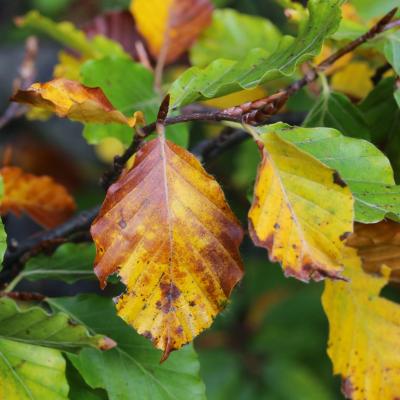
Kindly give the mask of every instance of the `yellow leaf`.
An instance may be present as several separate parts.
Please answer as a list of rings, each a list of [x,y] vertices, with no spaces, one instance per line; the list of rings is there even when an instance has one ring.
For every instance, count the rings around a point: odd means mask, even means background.
[[[188,50],[199,35],[211,22],[212,11],[213,7],[209,0],[133,0],[131,4],[131,11],[135,19],[139,32],[145,37],[151,53],[155,58],[159,57],[164,47],[167,47],[166,63],[169,63],[174,61],[187,50]]]
[[[386,220],[375,224],[356,224],[354,234],[349,237],[346,243],[348,246],[358,249],[358,254],[362,260],[363,267],[366,272],[376,274],[380,272],[382,265],[388,266],[391,270],[390,280],[394,282],[400,283],[400,224],[390,220]]]
[[[329,321],[330,329],[328,353],[333,363],[334,369],[334,374],[340,374],[343,379],[342,390],[347,397],[356,400],[393,400],[400,397],[400,309],[398,305],[378,295],[387,282],[387,277],[390,272],[388,268],[383,269],[383,276],[372,276],[364,272],[361,266],[361,262],[354,249],[346,248],[345,255],[345,273],[350,282],[326,281],[322,302]]]
[[[230,94],[217,98],[208,100],[203,102],[206,106],[222,109],[231,107],[251,101],[255,101],[256,100],[267,96],[266,90],[261,87],[257,87],[252,89],[244,90]]]
[[[260,165],[254,191],[254,199],[249,215],[249,231],[255,244],[268,249],[270,259],[281,263],[286,276],[292,276],[304,281],[311,279],[318,280],[326,276],[340,277],[342,269],[341,256],[345,237],[353,230],[353,198],[349,189],[336,172],[281,138],[273,131],[261,135],[258,142],[263,158]]]
[[[25,212],[40,224],[48,228],[55,227],[69,218],[75,209],[75,202],[64,187],[56,182],[51,178],[47,176],[37,176],[23,172],[19,167],[3,167],[0,172],[4,182],[4,196],[0,202],[0,213],[3,215],[12,212],[18,216]]]
[[[134,117],[128,118],[113,107],[100,88],[90,88],[83,85],[78,82],[60,78],[44,83],[35,83],[26,90],[20,90],[12,97],[12,101],[28,104],[36,107],[56,113],[59,116],[86,123],[90,122],[99,123],[117,123],[127,125],[131,127],[143,122],[143,115],[139,112],[135,113]]]
[[[58,56],[59,62],[54,68],[53,74],[54,78],[63,78],[76,81],[80,81],[80,69],[82,65],[87,59],[82,57],[78,58],[77,56],[72,55],[65,51],[60,51]]]
[[[163,360],[167,358],[170,352],[189,342],[212,323],[213,319],[225,306],[233,288],[243,275],[238,246],[242,239],[242,229],[230,209],[218,184],[202,167],[198,160],[187,151],[160,136],[144,145],[136,154],[133,168],[122,176],[109,190],[99,215],[92,226],[91,231],[97,249],[95,272],[104,288],[108,275],[118,272],[128,291],[117,301],[118,314],[141,334],[151,339],[156,347],[164,351]]]
[[[371,78],[374,74],[374,70],[369,66],[367,62],[357,61],[349,64],[338,72],[332,77],[331,84],[333,90],[345,93],[358,99],[364,98],[373,88],[373,84]]]
[[[112,163],[116,155],[121,155],[123,152],[125,147],[121,141],[114,137],[106,137],[101,140],[99,144],[95,148],[96,154],[101,160],[107,163]]]

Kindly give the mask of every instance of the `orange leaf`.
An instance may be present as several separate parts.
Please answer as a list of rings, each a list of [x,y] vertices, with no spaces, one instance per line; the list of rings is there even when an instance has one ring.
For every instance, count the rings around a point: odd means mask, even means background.
[[[205,172],[198,160],[185,150],[159,136],[142,147],[136,155],[133,168],[110,187],[99,215],[92,226],[91,232],[97,248],[95,272],[104,288],[107,277],[117,271],[127,287],[127,292],[119,299],[117,307],[119,315],[142,335],[151,339],[156,347],[164,350],[163,361],[167,358],[170,352],[193,340],[196,335],[211,325],[214,317],[224,308],[233,288],[241,278],[243,273],[238,247],[242,239],[242,229],[231,211],[217,182]]]
[[[75,81],[61,78],[44,83],[35,83],[26,90],[20,90],[10,99],[13,101],[27,104],[56,113],[59,117],[66,117],[72,120],[88,123],[117,123],[131,126],[132,127],[138,123],[143,122],[143,117],[141,113],[135,113],[134,117],[128,118],[113,107],[100,88],[89,88]]]
[[[356,224],[354,234],[348,238],[347,245],[357,249],[362,262],[363,268],[366,272],[373,274],[379,274],[384,264],[391,269],[390,280],[396,282],[400,283],[400,224],[393,221],[386,220],[375,224]]]
[[[23,171],[17,167],[3,167],[0,172],[4,182],[4,196],[0,202],[0,213],[3,215],[12,212],[18,216],[25,212],[36,221],[47,228],[51,228],[56,226],[68,219],[75,209],[75,203],[64,187],[57,183],[51,178],[47,176],[38,177]]]
[[[131,5],[131,11],[135,19],[139,31],[145,38],[151,52],[154,57],[159,57],[165,45],[167,47],[166,64],[174,61],[187,50],[188,50],[199,35],[211,22],[213,6],[209,0],[134,0]]]

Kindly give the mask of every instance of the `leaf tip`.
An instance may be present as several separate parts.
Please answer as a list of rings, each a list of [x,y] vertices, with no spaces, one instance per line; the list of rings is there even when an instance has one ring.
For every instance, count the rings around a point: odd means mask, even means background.
[[[103,351],[106,351],[111,349],[117,346],[117,342],[116,342],[112,339],[108,337],[103,337],[105,338],[101,338],[99,342],[99,349]]]

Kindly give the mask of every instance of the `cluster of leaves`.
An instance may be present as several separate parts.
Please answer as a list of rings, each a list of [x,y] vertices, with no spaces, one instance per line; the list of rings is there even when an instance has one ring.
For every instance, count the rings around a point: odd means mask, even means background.
[[[82,122],[87,143],[96,145],[111,137],[125,148],[131,145],[134,126],[142,139],[146,122],[157,120],[157,136],[143,142],[117,181],[109,189],[91,231],[94,244],[65,244],[57,248],[53,255],[30,258],[0,298],[0,399],[125,399],[138,398],[167,399],[205,398],[205,388],[199,376],[199,363],[192,345],[184,346],[212,324],[214,317],[227,306],[231,292],[244,275],[239,249],[244,233],[215,178],[208,174],[195,156],[188,151],[189,124],[166,125],[167,112],[171,118],[183,107],[198,101],[221,109],[229,116],[229,107],[255,99],[293,82],[305,71],[360,35],[393,5],[388,0],[372,5],[367,1],[309,0],[307,9],[292,1],[280,1],[297,27],[296,36],[284,35],[271,21],[225,9],[214,10],[209,0],[134,0],[127,11],[100,16],[102,24],[90,24],[82,31],[67,22],[56,23],[34,11],[17,20],[17,25],[47,34],[74,52],[61,51],[53,80],[19,90],[11,99],[30,106],[30,118],[53,114]],[[400,94],[396,84],[400,70],[400,34],[396,27],[382,32],[363,45],[328,66],[317,83],[311,82],[284,106],[288,112],[308,112],[302,127],[280,123],[260,126],[232,124],[247,131],[254,141],[249,157],[257,161],[257,150],[261,155],[256,178],[255,169],[243,180],[250,186],[252,203],[248,214],[249,234],[255,245],[267,249],[270,260],[281,264],[284,274],[305,282],[326,279],[322,302],[330,327],[328,351],[336,373],[343,377],[343,394],[352,399],[393,399],[400,396],[400,306],[380,296],[380,291],[389,281],[398,282],[398,236],[400,216],[400,193],[389,158],[397,166],[400,126]],[[1,214],[25,212],[46,228],[54,227],[67,220],[76,207],[66,189],[47,177],[36,177],[13,166],[0,169],[4,187],[0,207]],[[103,289],[116,272],[127,289],[117,298],[117,316],[111,299],[92,294],[66,298],[23,298],[12,291],[22,279],[35,280],[50,278],[70,282],[97,277]],[[127,44],[112,28],[126,20],[135,45]],[[388,77],[374,72],[388,64]],[[1,233],[2,253],[6,252],[4,227]],[[159,105],[166,92],[171,103]],[[191,66],[180,73],[189,58]],[[377,83],[374,87],[370,78],[375,74]]]

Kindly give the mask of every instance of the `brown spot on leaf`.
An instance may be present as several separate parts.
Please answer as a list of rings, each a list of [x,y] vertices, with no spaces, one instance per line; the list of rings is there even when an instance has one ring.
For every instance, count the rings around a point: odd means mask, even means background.
[[[347,399],[351,399],[354,389],[352,384],[350,380],[350,378],[346,378],[342,380],[341,390],[343,394]]]
[[[345,232],[338,238],[342,241],[345,241],[351,234],[351,232]]]
[[[334,171],[333,174],[333,182],[343,188],[345,188],[347,185],[342,179],[337,171]]]

